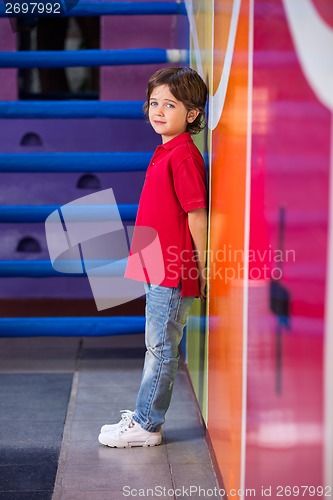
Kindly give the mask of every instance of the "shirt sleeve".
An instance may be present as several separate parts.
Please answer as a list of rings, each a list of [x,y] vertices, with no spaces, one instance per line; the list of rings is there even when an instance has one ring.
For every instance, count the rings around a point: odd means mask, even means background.
[[[206,176],[204,161],[197,160],[192,157],[188,157],[178,164],[173,173],[174,177],[174,185],[176,194],[180,204],[185,212],[201,208],[207,208],[207,199]]]

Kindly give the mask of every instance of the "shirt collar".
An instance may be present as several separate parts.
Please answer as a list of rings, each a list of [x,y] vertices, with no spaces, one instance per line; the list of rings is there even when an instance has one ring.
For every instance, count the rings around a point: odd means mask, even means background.
[[[168,150],[172,150],[172,149],[180,144],[184,143],[190,140],[192,140],[191,138],[191,134],[188,132],[184,132],[177,136],[172,139],[164,144],[160,145],[164,148]]]

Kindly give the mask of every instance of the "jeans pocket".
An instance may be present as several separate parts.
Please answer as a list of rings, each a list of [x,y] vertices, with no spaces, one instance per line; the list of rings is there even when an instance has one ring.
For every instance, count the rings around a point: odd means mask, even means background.
[[[194,300],[194,297],[180,297],[179,299],[175,317],[175,321],[185,326],[185,325],[187,321],[188,315]]]

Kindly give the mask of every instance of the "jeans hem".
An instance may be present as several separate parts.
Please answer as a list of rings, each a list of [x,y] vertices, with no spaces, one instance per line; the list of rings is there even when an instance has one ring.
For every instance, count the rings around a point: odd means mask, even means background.
[[[155,426],[151,424],[145,424],[135,413],[132,417],[134,421],[140,425],[143,429],[149,432],[159,432],[161,427],[162,426]]]

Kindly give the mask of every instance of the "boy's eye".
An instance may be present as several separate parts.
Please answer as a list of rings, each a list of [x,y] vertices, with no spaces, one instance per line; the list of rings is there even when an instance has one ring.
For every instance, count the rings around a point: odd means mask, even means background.
[[[167,103],[167,107],[172,108],[176,107],[172,104],[170,103],[169,103]]]
[[[157,104],[157,102],[155,101],[151,101],[150,104],[150,106],[156,106]]]

